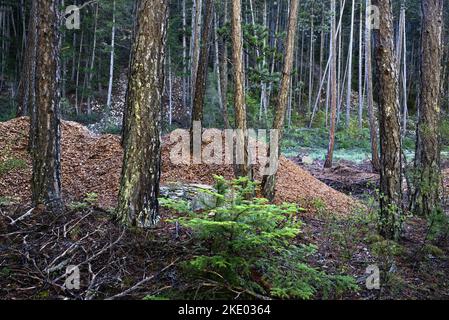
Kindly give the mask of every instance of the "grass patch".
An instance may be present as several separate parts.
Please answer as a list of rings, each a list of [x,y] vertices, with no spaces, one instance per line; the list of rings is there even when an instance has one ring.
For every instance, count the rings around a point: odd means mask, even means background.
[[[14,158],[10,158],[0,163],[0,175],[2,175],[10,172],[16,170],[20,170],[26,168],[27,164],[25,160],[21,159]]]

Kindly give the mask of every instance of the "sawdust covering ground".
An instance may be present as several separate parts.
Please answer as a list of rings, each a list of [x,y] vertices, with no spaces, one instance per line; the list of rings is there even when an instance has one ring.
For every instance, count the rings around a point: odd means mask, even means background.
[[[62,121],[62,175],[63,195],[66,202],[82,199],[86,193],[95,192],[99,197],[99,207],[110,208],[115,206],[121,169],[122,155],[122,149],[120,145],[120,137],[113,135],[94,135],[83,126],[77,123]],[[329,187],[315,178],[288,159],[281,157],[277,178],[275,203],[290,202],[296,203],[311,210],[318,201],[326,206],[329,212],[341,215],[351,213],[359,204],[352,198]],[[27,151],[28,118],[22,117],[0,124],[0,164],[12,159],[20,159],[27,164],[3,173],[0,172],[0,197],[11,197],[24,202],[29,201],[30,197],[31,161]],[[163,140],[163,153],[162,184],[174,182],[212,184],[214,175],[221,175],[229,179],[233,178],[233,170],[231,165],[174,165],[169,161],[170,147],[170,141],[166,136]],[[255,178],[260,180],[258,173]]]

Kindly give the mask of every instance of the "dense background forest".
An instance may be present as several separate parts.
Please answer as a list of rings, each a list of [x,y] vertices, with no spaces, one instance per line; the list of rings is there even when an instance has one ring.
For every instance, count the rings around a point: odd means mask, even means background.
[[[205,298],[298,299],[396,299],[449,298],[449,250],[449,10],[443,0],[103,0],[90,1],[44,0],[0,0],[0,240],[0,298],[147,299]],[[243,147],[243,164],[177,164],[170,160],[173,144],[170,134],[177,129],[188,129],[193,141],[196,120],[202,129],[277,129],[281,146],[268,148],[269,155],[280,155],[278,173],[267,175],[256,173],[263,163],[249,164],[252,139],[237,131],[236,140]],[[81,270],[81,287],[71,291],[65,280],[74,270]]]

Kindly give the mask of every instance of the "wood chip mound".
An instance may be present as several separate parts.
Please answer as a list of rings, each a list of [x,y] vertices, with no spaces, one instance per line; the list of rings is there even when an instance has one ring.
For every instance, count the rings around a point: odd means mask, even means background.
[[[120,137],[113,135],[95,135],[78,123],[62,121],[62,174],[63,196],[66,202],[80,200],[88,193],[97,193],[99,198],[99,206],[103,208],[113,208],[116,204],[123,152],[120,143]],[[289,202],[297,203],[311,212],[318,206],[324,206],[327,212],[339,215],[347,215],[362,206],[354,199],[329,187],[288,159],[281,157],[277,178],[275,203]],[[0,173],[0,198],[12,198],[17,201],[29,202],[31,194],[29,184],[31,177],[31,161],[27,151],[29,124],[28,118],[22,117],[5,122],[0,123],[0,169],[2,163],[16,159],[20,159],[24,165]],[[162,172],[162,184],[174,182],[188,183],[213,184],[213,175],[221,175],[228,179],[233,179],[233,169],[231,165],[174,165],[170,160],[170,142],[168,137],[164,137],[162,156],[163,161]],[[260,177],[256,165],[256,180],[260,181]]]

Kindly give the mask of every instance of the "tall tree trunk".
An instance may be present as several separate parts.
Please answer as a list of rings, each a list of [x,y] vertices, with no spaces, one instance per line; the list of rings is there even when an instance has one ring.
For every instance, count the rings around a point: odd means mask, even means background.
[[[221,91],[223,104],[224,120],[225,128],[230,128],[230,124],[229,119],[227,102],[228,102],[227,96],[228,86],[228,45],[225,37],[221,37],[221,43],[222,51],[221,60],[219,64],[221,70],[220,71]],[[228,0],[224,0],[224,20],[223,22],[225,26],[228,22]]]
[[[185,108],[187,104],[187,36],[186,34],[187,30],[186,9],[186,0],[182,0],[182,36],[183,58],[183,82],[182,95],[183,107]]]
[[[337,39],[338,46],[337,57],[337,124],[338,126],[340,122],[341,112],[341,103],[342,99],[341,98],[341,94],[344,81],[342,81],[342,59],[343,55],[342,44],[343,44],[342,39],[342,35],[343,31],[342,28],[338,28],[337,33],[338,41]],[[346,0],[342,1],[343,0],[339,0],[340,12],[340,16],[343,16],[345,7]]]
[[[363,0],[360,0],[359,31],[359,57],[358,72],[359,76],[358,81],[358,120],[359,128],[362,129],[363,127],[363,108],[364,104],[363,87],[364,89],[363,82]]]
[[[36,63],[36,37],[37,15],[36,8],[37,2],[33,1],[31,5],[30,14],[29,27],[27,37],[27,45],[25,51],[22,73],[18,91],[18,105],[17,116],[24,116],[32,113],[34,109],[35,93],[35,83],[36,75],[35,77]]]
[[[355,0],[352,0],[351,21],[350,35],[350,39],[348,51],[348,66],[347,70],[348,74],[347,81],[347,89],[346,110],[346,127],[349,127],[350,121],[351,102],[352,92],[352,78],[353,46],[354,25],[355,5]]]
[[[34,143],[31,153],[33,170],[31,187],[32,191],[32,200],[34,205],[42,204],[55,213],[59,213],[62,209],[61,184],[60,139],[61,139],[60,118],[60,51],[61,45],[60,38],[61,16],[59,0],[36,0],[37,22],[37,27],[36,72],[36,105],[33,114],[31,128],[31,138]]]
[[[403,30],[403,59],[402,82],[402,89],[403,93],[402,104],[403,105],[402,112],[403,121],[402,128],[403,136],[405,136],[407,129],[408,104],[407,81],[407,41],[405,23],[405,5],[404,3],[404,7]]]
[[[423,0],[421,7],[422,12],[421,57],[421,86],[417,135],[415,166],[417,178],[413,200],[413,209],[416,214],[428,216],[441,208],[441,200],[440,141],[439,130],[440,126],[441,64],[443,51],[442,44],[442,38],[443,0]]]
[[[110,60],[109,81],[108,87],[107,104],[107,113],[109,114],[111,108],[112,100],[113,79],[114,77],[114,64],[115,44],[116,22],[116,12],[115,14],[116,6],[116,0],[113,0],[113,19],[112,23],[111,44]]]
[[[253,178],[249,159],[248,148],[247,123],[244,86],[245,72],[243,66],[243,37],[242,30],[241,7],[241,0],[231,0],[232,4],[231,33],[233,49],[232,56],[234,72],[234,100],[235,116],[237,132],[237,137],[238,145],[243,147],[243,163],[235,165],[235,175],[238,177],[249,177],[249,180]]]
[[[212,0],[206,0],[205,7],[206,5],[205,23],[202,32],[201,47],[198,67],[197,72],[195,79],[196,79],[194,93],[193,107],[192,114],[192,122],[191,127],[193,130],[193,122],[198,121],[203,122],[203,113],[204,97],[206,89],[207,81],[208,66],[209,54],[209,45],[208,47],[211,25],[212,25],[213,11],[213,5]]]
[[[169,47],[168,50],[168,86],[169,110],[169,115],[168,122],[170,127],[172,125],[173,111],[173,90],[172,71],[172,66],[171,51]]]
[[[261,92],[260,105],[259,118],[259,122],[262,123],[262,117],[264,117],[264,121],[266,126],[267,120],[268,103],[267,90],[267,84],[264,78],[261,82]],[[267,0],[264,0],[264,4],[263,23],[264,28],[268,28],[268,19]],[[266,55],[264,51],[263,53],[262,60],[261,67],[262,65],[262,70],[266,70],[267,66]],[[263,42],[263,47],[265,51],[267,44],[267,42],[266,37],[264,37]]]
[[[222,76],[221,74],[220,55],[218,33],[218,19],[217,14],[215,9],[214,14],[214,33],[215,65],[215,69],[217,80],[217,88],[219,104],[223,117],[224,125],[225,129],[229,129],[229,124],[227,108],[227,104],[225,100],[224,101],[224,96],[222,92],[222,86],[221,82]]]
[[[379,15],[380,19],[379,24],[380,29],[376,30],[376,58],[379,75],[379,123],[381,154],[380,179],[380,218],[379,229],[381,235],[388,239],[399,239],[402,223],[402,188],[401,165],[401,145],[400,122],[399,90],[397,61],[395,56],[394,41],[393,18],[391,4],[391,0],[376,0],[372,2],[379,8]]]
[[[196,79],[198,72],[199,63],[201,46],[200,37],[201,33],[202,17],[202,0],[194,0],[194,4],[192,10],[193,17],[192,22],[193,26],[192,31],[192,36],[191,65],[191,83],[192,109],[193,107],[193,98],[195,95],[195,91]]]
[[[331,57],[330,74],[330,114],[331,112],[330,121],[329,144],[326,158],[324,166],[326,168],[331,168],[333,161],[333,156],[335,140],[335,134],[337,106],[337,56],[337,52],[336,48],[337,42],[336,26],[336,22],[335,15],[332,15],[331,22],[331,48],[330,53]],[[335,0],[331,0],[331,12],[335,12]]]
[[[284,127],[284,123],[285,111],[287,106],[293,61],[297,25],[299,0],[291,0],[287,37],[285,47],[285,57],[281,82],[278,98],[275,118],[273,125],[273,129],[278,130],[278,141],[281,141]],[[274,174],[263,177],[262,186],[263,193],[266,198],[272,201],[275,195],[276,173]],[[269,153],[276,152],[278,155],[278,160],[281,152],[280,145],[279,143],[276,150],[269,150]]]
[[[97,3],[96,5],[94,21],[93,39],[92,52],[88,77],[88,86],[87,84],[88,89],[87,112],[90,115],[92,111],[91,105],[92,93],[92,86],[93,72],[95,64],[95,56],[96,50],[97,36],[98,14],[99,6]]]
[[[75,88],[75,111],[76,115],[79,115],[80,113],[80,109],[78,96],[79,88],[79,79],[81,66],[81,62],[84,36],[84,29],[81,34],[79,50],[78,58],[76,75]]]
[[[314,14],[313,9],[314,11],[313,4],[312,4],[310,20],[310,38],[309,59],[309,71],[308,98],[307,115],[310,115],[312,108],[313,83],[314,65],[314,58],[313,60],[314,54]]]
[[[371,32],[371,27],[370,23],[368,16],[370,13],[366,11],[365,28],[365,77],[367,105],[368,115],[370,131],[371,149],[372,157],[371,161],[374,172],[379,172],[380,168],[380,163],[378,147],[377,126],[376,121],[376,117],[374,111],[373,92],[372,71]],[[367,8],[371,6],[371,0],[366,0],[366,6]]]
[[[155,225],[159,218],[159,206],[158,202],[161,165],[161,109],[164,81],[164,64],[168,6],[167,0],[140,0],[138,8],[138,21],[136,38],[134,42],[127,98],[127,132],[125,136],[123,165],[116,214],[118,220],[127,226],[150,227]]]

